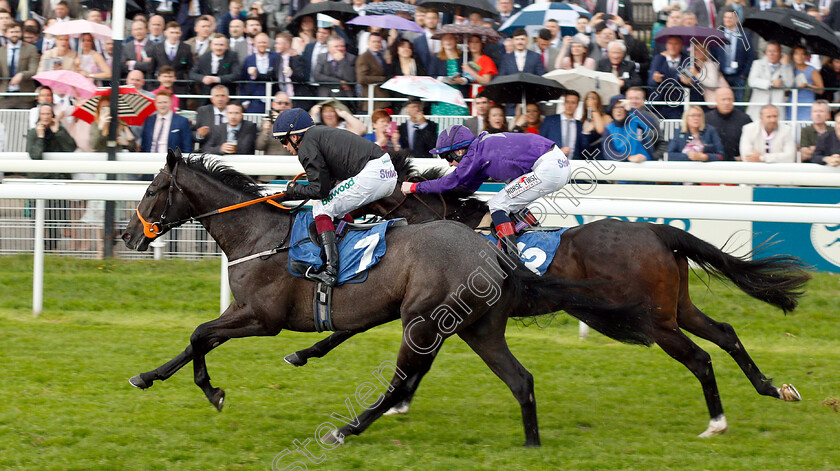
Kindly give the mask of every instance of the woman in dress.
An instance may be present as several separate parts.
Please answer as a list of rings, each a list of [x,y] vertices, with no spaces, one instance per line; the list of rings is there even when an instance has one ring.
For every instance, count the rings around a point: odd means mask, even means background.
[[[484,54],[484,46],[479,35],[472,35],[468,42],[469,62],[462,66],[463,73],[469,76],[472,82],[480,84],[485,84],[491,81],[494,76],[498,74],[497,67],[491,58]],[[481,86],[476,93],[480,93],[483,89]],[[472,97],[472,87],[470,87],[470,97]]]
[[[796,109],[795,113],[798,121],[811,121],[811,105],[816,99],[817,94],[823,93],[824,85],[822,75],[812,66],[806,63],[810,57],[804,46],[798,45],[792,48],[792,60],[794,71],[794,86],[798,89],[797,104],[798,105],[788,108],[787,117],[790,120],[793,115],[792,109]],[[793,103],[793,98],[791,94],[791,103]]]
[[[521,105],[517,105],[517,114],[515,118],[513,132],[539,134],[540,128],[542,126],[543,118],[541,114],[539,106],[535,103],[527,103],[525,113],[521,113]]]
[[[596,64],[593,58],[589,57],[587,49],[583,42],[578,38],[571,36],[565,36],[563,39],[563,44],[555,64],[555,68],[565,70],[572,69],[578,67],[584,67],[595,71]]]
[[[111,69],[103,55],[95,50],[94,37],[90,34],[86,33],[81,35],[79,40],[80,44],[80,50],[74,60],[76,71],[87,78],[93,80],[97,86],[101,85],[101,80],[109,80],[112,74]]]
[[[45,52],[41,57],[37,73],[54,70],[67,70],[76,71],[75,61],[76,57],[76,53],[69,48],[69,36],[65,35],[55,36],[55,46],[51,49]]]
[[[465,92],[464,87],[468,82],[467,78],[462,75],[461,54],[457,47],[456,39],[454,35],[450,34],[446,34],[441,37],[441,50],[438,55],[432,57],[429,66],[429,74],[433,77],[445,77],[445,82],[450,86],[459,90],[464,94]],[[432,104],[431,110],[433,115],[443,115],[468,116],[468,109],[453,104],[441,102],[436,102]]]
[[[716,90],[719,88],[729,88],[729,84],[727,83],[720,70],[719,61],[712,57],[711,54],[705,46],[693,41],[695,62],[692,71],[698,84],[704,89],[704,101],[709,102],[716,102]]]

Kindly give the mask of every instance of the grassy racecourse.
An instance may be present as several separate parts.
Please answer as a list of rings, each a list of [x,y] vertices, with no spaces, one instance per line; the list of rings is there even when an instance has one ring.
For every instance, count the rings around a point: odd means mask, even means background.
[[[117,470],[270,469],[275,455],[310,437],[334,413],[348,415],[345,397],[361,412],[352,394],[384,360],[394,360],[401,333],[396,322],[352,339],[330,355],[297,370],[282,361],[284,355],[322,338],[323,334],[281,333],[278,337],[232,340],[207,356],[213,384],[227,391],[226,411],[218,414],[193,383],[191,366],[145,392],[130,387],[128,377],[157,366],[184,349],[195,326],[214,317],[218,308],[218,262],[84,261],[47,258],[45,313],[36,319],[31,316],[31,257],[4,257],[0,259],[0,400],[0,469],[64,470],[77,469]],[[714,345],[697,341],[711,354],[730,428],[727,435],[705,440],[697,438],[709,421],[698,381],[657,347],[649,349],[618,344],[596,334],[584,342],[577,339],[577,322],[562,316],[545,329],[511,324],[507,333],[512,352],[534,374],[543,447],[524,450],[520,410],[509,391],[459,338],[449,340],[419,390],[413,408],[407,416],[382,418],[360,437],[350,437],[345,446],[325,452],[311,442],[307,449],[324,458],[320,464],[307,463],[309,470],[387,469],[506,470],[518,469],[611,470],[839,470],[840,329],[838,325],[840,276],[816,275],[797,313],[787,316],[715,281],[709,290],[696,278],[692,284],[695,303],[714,318],[733,324],[749,352],[767,376],[796,385],[805,400],[794,404],[758,396],[732,360]],[[280,460],[278,469],[294,464],[291,454]]]

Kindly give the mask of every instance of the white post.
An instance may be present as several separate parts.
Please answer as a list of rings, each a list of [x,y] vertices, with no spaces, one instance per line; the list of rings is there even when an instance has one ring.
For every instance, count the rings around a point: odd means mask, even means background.
[[[165,243],[162,237],[156,237],[149,245],[153,248],[153,260],[162,260],[163,256],[163,248],[165,247]]]
[[[231,297],[228,274],[228,259],[224,251],[221,256],[221,265],[220,298],[220,314],[226,310],[231,303]]]
[[[33,286],[33,313],[36,317],[41,314],[43,307],[43,290],[44,268],[44,248],[45,242],[44,238],[45,224],[45,211],[46,201],[43,199],[36,200],[35,223],[35,234]]]
[[[376,84],[367,84],[367,92],[368,96],[367,101],[367,116],[371,116],[375,109],[375,100],[374,102],[375,94]],[[395,115],[398,111],[400,110],[395,110]]]
[[[126,4],[126,0],[114,0],[112,6],[112,16],[111,20],[112,34],[113,39],[118,40],[123,40],[125,36]]]
[[[790,112],[791,116],[791,124],[792,138],[794,142],[797,142],[796,138],[796,134],[799,126],[798,119],[798,89],[793,87],[791,98],[791,106],[787,108]],[[801,163],[801,154],[796,151],[795,158],[796,163]]]

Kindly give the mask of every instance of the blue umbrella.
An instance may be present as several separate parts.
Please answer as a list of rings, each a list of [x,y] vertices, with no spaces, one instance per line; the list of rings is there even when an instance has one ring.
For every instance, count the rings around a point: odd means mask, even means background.
[[[416,9],[415,5],[408,4],[398,1],[385,1],[381,2],[369,3],[362,8],[365,13],[369,15],[383,15],[387,14],[394,15],[399,12],[408,12],[413,16]]]
[[[583,16],[587,18],[591,16],[587,10],[577,5],[565,3],[539,3],[527,6],[514,15],[499,28],[499,32],[510,33],[519,28],[524,28],[530,36],[535,37],[544,26],[545,22],[550,19],[557,20],[561,28],[561,35],[573,35],[578,32],[575,27],[579,17]]]
[[[424,33],[424,29],[418,24],[410,20],[405,19],[395,15],[384,14],[386,15],[369,15],[356,17],[345,24],[350,24],[364,26],[371,26],[386,29],[391,29],[412,31],[420,33]]]

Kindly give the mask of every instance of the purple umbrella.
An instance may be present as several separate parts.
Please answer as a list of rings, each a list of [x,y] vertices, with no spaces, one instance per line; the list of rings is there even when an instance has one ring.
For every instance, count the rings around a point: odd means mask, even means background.
[[[390,29],[411,31],[419,33],[423,33],[424,29],[419,25],[413,21],[394,15],[386,14],[382,15],[359,16],[345,23],[350,24],[364,26],[371,26],[386,29]]]

